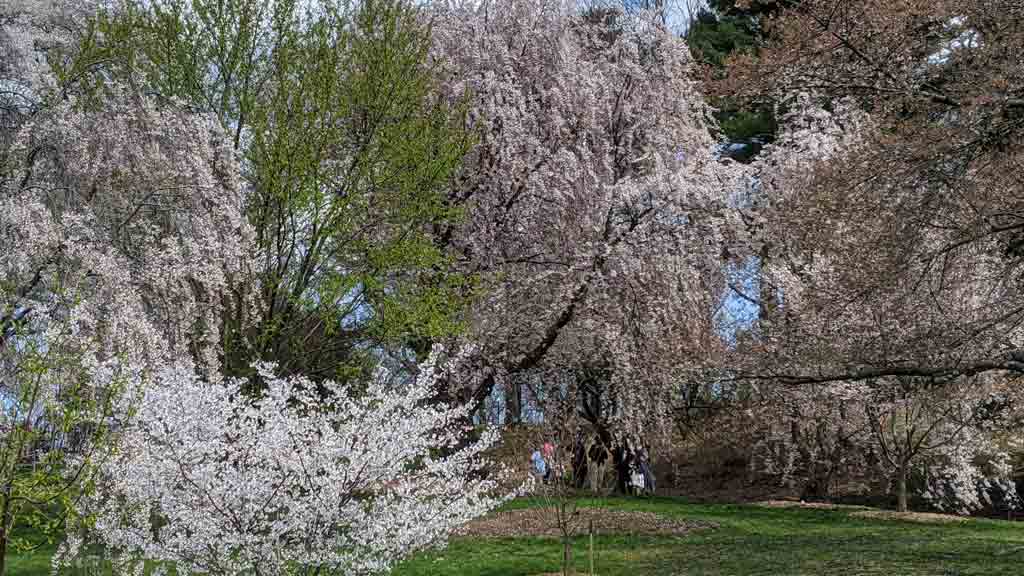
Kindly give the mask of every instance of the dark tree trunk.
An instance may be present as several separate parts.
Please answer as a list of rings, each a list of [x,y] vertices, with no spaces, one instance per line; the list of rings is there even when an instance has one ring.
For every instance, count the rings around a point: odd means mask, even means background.
[[[505,389],[505,425],[521,423],[522,419],[522,394],[521,385],[517,383],[509,383]]]
[[[902,463],[899,468],[897,482],[897,510],[900,512],[908,512],[907,479],[907,463]]]
[[[568,576],[574,573],[572,562],[572,543],[571,538],[566,536],[567,537],[563,537],[563,549],[562,568],[563,576]]]
[[[12,519],[11,500],[13,480],[7,484],[4,490],[2,510],[0,510],[0,576],[6,575],[6,557],[11,528],[13,524]]]

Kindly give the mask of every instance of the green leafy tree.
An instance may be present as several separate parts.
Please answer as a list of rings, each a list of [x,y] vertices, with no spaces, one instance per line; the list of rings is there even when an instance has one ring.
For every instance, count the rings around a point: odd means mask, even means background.
[[[347,380],[358,376],[375,363],[380,350],[425,352],[436,338],[458,331],[463,304],[472,290],[471,278],[451,272],[450,258],[432,232],[457,220],[460,212],[449,200],[448,185],[470,143],[458,109],[435,98],[435,75],[425,62],[431,35],[418,10],[405,0],[324,1],[310,6],[291,0],[161,0],[129,2],[117,11],[100,13],[77,52],[56,62],[62,85],[100,95],[111,79],[136,81],[141,87],[216,115],[243,159],[247,215],[255,229],[260,315],[255,327],[229,318],[225,323],[225,364],[231,374],[246,374],[253,359],[277,361],[283,373]]]
[[[723,66],[727,57],[734,52],[739,51],[753,52],[756,48],[757,34],[756,20],[746,16],[731,15],[705,9],[698,13],[688,29],[687,38],[691,51],[704,62],[719,68]]]
[[[792,2],[774,0],[739,2],[732,0],[711,0],[706,8],[697,13],[687,30],[686,36],[688,44],[695,57],[706,65],[712,78],[721,78],[727,74],[726,63],[731,56],[739,54],[756,54],[759,43],[763,40],[764,29],[761,24],[762,19],[773,15],[784,6]],[[761,143],[772,140],[777,130],[777,125],[773,109],[770,105],[741,107],[727,98],[719,97],[714,101],[719,110],[716,116],[722,133],[732,142],[748,143],[755,138]],[[755,147],[746,153],[757,153]],[[746,155],[741,160],[750,159]]]

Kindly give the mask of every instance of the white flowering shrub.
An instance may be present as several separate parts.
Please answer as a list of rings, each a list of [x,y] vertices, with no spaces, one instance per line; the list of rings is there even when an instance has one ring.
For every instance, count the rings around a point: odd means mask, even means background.
[[[331,382],[315,383],[301,377],[277,378],[271,365],[256,366],[265,392],[255,400],[242,391],[242,380],[216,384],[200,380],[190,365],[179,363],[160,370],[155,384],[147,390],[132,424],[123,432],[119,451],[103,465],[100,490],[82,505],[95,521],[93,533],[119,570],[141,569],[143,559],[174,565],[177,574],[360,574],[385,572],[411,552],[444,542],[454,528],[502,503],[496,480],[482,471],[482,454],[495,440],[491,433],[476,442],[464,443],[466,410],[428,402],[436,379],[429,364],[414,381],[404,383],[381,372],[359,394]],[[83,540],[71,539],[61,558],[72,559]]]

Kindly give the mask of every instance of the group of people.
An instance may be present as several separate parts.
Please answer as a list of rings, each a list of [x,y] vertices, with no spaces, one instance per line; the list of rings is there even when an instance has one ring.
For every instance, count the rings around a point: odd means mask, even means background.
[[[650,466],[646,450],[642,447],[632,451],[628,446],[624,449],[623,462],[623,466],[629,473],[629,479],[627,485],[627,491],[636,495],[645,494],[653,494],[655,490],[655,479]]]
[[[534,449],[530,457],[531,465],[535,474],[545,483],[549,482],[553,476],[554,452],[554,445],[549,442],[545,442],[540,449]]]
[[[617,482],[620,491],[633,494],[653,494],[655,490],[655,478],[651,468],[646,448],[642,447],[633,449],[628,442],[624,441],[610,453],[607,449],[598,450],[598,442],[587,447],[584,442],[584,435],[581,430],[577,435],[576,444],[573,451],[573,478],[577,488],[582,488],[590,467],[595,465],[600,466],[611,456],[617,472]],[[540,446],[533,449],[530,458],[531,471],[543,482],[547,483],[564,476],[563,464],[555,460],[555,446],[547,440]]]

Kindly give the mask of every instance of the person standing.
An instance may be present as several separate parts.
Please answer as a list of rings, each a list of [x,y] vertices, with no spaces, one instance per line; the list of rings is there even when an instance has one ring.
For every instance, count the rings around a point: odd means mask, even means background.
[[[540,450],[535,449],[531,455],[530,460],[536,474],[545,482],[547,481],[550,473],[550,471],[544,458]]]

